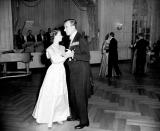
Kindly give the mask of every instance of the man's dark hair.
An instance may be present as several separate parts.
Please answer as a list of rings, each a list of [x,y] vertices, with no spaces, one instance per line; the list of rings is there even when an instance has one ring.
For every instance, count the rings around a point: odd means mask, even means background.
[[[51,41],[52,43],[54,39],[54,37],[59,33],[57,32],[61,32],[61,30],[60,29],[55,29],[50,33]]]
[[[114,37],[114,32],[110,32],[110,36]]]
[[[144,34],[143,33],[139,33],[138,36],[140,37],[144,37]]]
[[[74,19],[68,19],[63,22],[65,23],[69,21],[71,24],[71,25],[76,27],[77,25],[77,21]]]
[[[106,41],[109,37],[109,32],[107,35],[106,33],[105,39]]]

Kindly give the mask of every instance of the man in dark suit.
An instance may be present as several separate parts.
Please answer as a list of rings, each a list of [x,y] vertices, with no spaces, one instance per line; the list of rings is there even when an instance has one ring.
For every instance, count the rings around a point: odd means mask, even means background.
[[[135,46],[135,50],[137,50],[136,65],[136,74],[143,75],[145,71],[146,56],[147,47],[149,50],[149,42],[148,41],[144,39],[144,34],[143,33],[139,33],[138,37],[139,35],[139,40],[137,42]]]
[[[88,93],[89,81],[90,72],[89,68],[90,68],[89,62],[90,58],[89,49],[88,45],[84,38],[83,38],[79,32],[77,32],[76,25],[77,24],[76,20],[72,19],[71,19],[64,21],[64,25],[65,29],[64,30],[69,37],[70,35],[70,44],[69,49],[72,50],[73,54],[73,58],[72,59],[70,58],[68,62],[70,74],[70,87],[68,88],[69,96],[69,100],[71,115],[72,116],[67,119],[70,120],[78,120],[80,121],[79,125],[75,126],[75,129],[80,129],[86,126],[89,126],[88,111],[88,99],[89,91]]]
[[[15,42],[16,40],[16,48],[19,49],[23,49],[23,48],[25,41],[23,33],[22,35],[22,31],[23,30],[19,29],[17,34],[16,37]]]
[[[48,28],[48,30],[45,34],[44,37],[45,35],[44,40],[44,49],[46,49],[50,46],[52,42],[51,41],[51,35],[50,37],[51,33],[51,28]]]
[[[40,28],[39,34],[37,36],[37,42],[43,42],[44,40],[44,31],[41,29]]]
[[[35,37],[32,33],[32,30],[28,30],[27,41],[28,42],[35,42],[36,40],[35,41]]]
[[[114,37],[114,33],[112,31],[110,34],[110,40],[109,49],[108,64],[108,75],[109,81],[112,76],[112,69],[114,69],[116,73],[117,76],[120,76],[121,74],[121,72],[118,65],[118,56],[117,45],[117,41]]]

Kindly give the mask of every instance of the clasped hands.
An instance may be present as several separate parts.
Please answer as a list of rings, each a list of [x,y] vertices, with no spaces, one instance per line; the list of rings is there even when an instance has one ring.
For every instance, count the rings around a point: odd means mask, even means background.
[[[72,58],[73,60],[74,54],[74,50],[66,49],[65,56],[67,58]]]

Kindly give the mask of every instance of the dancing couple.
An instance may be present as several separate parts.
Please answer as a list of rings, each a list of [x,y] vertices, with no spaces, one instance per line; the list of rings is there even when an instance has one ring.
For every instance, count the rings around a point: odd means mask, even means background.
[[[86,41],[76,29],[77,22],[73,19],[69,19],[64,22],[64,30],[70,38],[70,42],[69,49],[64,49],[66,48],[58,43],[62,41],[62,36],[61,31],[57,29],[53,31],[53,44],[46,49],[46,55],[48,59],[50,59],[52,64],[48,68],[45,76],[40,90],[38,99],[32,115],[36,120],[37,123],[44,123],[48,124],[48,127],[51,128],[53,123],[63,124],[65,120],[72,121],[78,120],[79,124],[75,126],[75,129],[81,129],[89,125],[88,112],[88,102],[89,90],[90,76],[89,78],[90,72],[90,67],[89,63],[90,57],[88,45]],[[69,77],[70,75],[69,82],[69,87],[67,87],[66,76],[66,72],[64,66],[66,60],[69,67]]]

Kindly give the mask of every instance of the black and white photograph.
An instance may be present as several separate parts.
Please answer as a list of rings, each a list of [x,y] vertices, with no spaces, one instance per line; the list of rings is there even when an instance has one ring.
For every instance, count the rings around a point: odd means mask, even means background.
[[[160,131],[160,7],[160,0],[0,0],[0,131]]]

